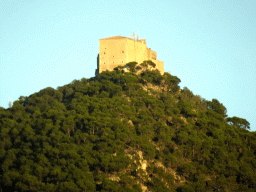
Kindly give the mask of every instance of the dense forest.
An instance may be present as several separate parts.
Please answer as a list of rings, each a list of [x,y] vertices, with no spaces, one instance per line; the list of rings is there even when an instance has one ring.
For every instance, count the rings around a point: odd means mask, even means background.
[[[134,192],[139,191],[173,192],[238,191],[256,191],[256,132],[250,132],[250,123],[245,119],[237,117],[228,117],[226,107],[216,99],[209,101],[193,93],[187,87],[179,88],[180,79],[168,73],[162,75],[156,70],[146,70],[150,67],[154,69],[154,63],[146,61],[139,65],[133,62],[126,64],[130,71],[125,73],[123,67],[118,67],[113,72],[106,71],[95,77],[88,79],[75,80],[71,83],[54,89],[50,87],[44,89],[27,97],[22,96],[8,109],[0,108],[0,191],[63,191],[67,192],[94,191]]]

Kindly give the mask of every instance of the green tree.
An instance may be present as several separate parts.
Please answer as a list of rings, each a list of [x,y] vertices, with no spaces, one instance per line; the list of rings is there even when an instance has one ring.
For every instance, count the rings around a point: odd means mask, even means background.
[[[231,117],[227,118],[227,122],[230,124],[240,128],[249,129],[250,129],[250,123],[245,119],[234,116],[235,117]]]
[[[135,72],[135,68],[138,63],[134,61],[135,62],[130,62],[126,64],[126,65],[131,72]]]
[[[227,110],[225,106],[216,99],[212,99],[212,101],[208,101],[207,104],[207,108],[210,109],[214,110],[215,112],[219,114],[223,117],[225,117],[223,118],[227,117],[226,112],[227,114]]]

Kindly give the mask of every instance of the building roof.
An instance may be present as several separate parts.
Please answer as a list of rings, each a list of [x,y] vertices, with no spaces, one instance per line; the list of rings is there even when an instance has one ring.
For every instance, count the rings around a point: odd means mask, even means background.
[[[142,39],[138,40],[139,39],[134,39],[122,36],[112,36],[114,37],[110,37],[99,39],[102,40],[107,40],[122,39],[128,39],[134,41],[140,42],[141,43],[146,44],[146,39]]]
[[[128,37],[118,36],[112,36],[114,37],[109,37],[101,39],[99,40],[103,40],[114,39],[123,39]]]

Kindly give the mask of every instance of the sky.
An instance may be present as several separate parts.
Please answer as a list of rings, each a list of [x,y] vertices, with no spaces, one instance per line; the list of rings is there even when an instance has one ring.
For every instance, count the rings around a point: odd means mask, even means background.
[[[128,37],[134,32],[139,37],[147,40],[147,46],[157,52],[157,59],[165,62],[165,72],[170,72],[181,79],[180,88],[186,87],[194,93],[208,100],[215,98],[227,108],[227,113],[229,117],[237,116],[245,119],[251,123],[251,131],[256,131],[256,119],[255,115],[256,101],[256,0],[187,0],[129,1],[115,0],[103,1],[97,0],[93,1],[75,0],[0,0],[0,106],[8,109],[8,102],[17,100],[21,96],[28,96],[47,87],[56,88],[67,84],[77,79],[94,77],[97,64],[97,55],[99,51],[99,39],[118,35]]]

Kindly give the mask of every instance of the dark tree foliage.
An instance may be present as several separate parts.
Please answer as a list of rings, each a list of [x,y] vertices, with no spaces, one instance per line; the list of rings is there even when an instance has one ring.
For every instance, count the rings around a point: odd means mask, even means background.
[[[131,72],[135,72],[135,68],[138,63],[136,62],[130,62],[126,64],[126,68],[127,66],[128,68]]]
[[[223,116],[223,117],[227,117],[226,112],[227,114],[227,111],[225,107],[224,107],[222,103],[221,103],[216,99],[212,99],[212,101],[208,101],[207,104],[208,109],[212,109],[213,110],[217,113]]]
[[[76,80],[67,85],[61,86],[56,90],[50,87],[44,89],[27,97],[22,96],[8,109],[0,108],[0,191],[132,191],[142,191],[142,188],[153,191],[256,191],[256,137],[255,132],[249,132],[250,124],[247,120],[237,117],[227,117],[225,107],[216,99],[208,101],[192,93],[186,86],[182,91],[179,86],[180,79],[167,73],[160,75],[159,71],[153,69],[155,65],[150,61],[145,61],[140,66],[142,71],[140,75],[135,75],[137,63],[133,62],[127,64],[131,72],[124,72],[123,67],[117,67],[113,72],[105,71],[95,78]]]
[[[248,129],[250,129],[250,123],[245,119],[234,116],[235,117],[231,117],[227,118],[227,121],[228,123],[237,127]]]
[[[151,67],[155,68],[156,64],[150,60],[145,60],[147,61],[143,61],[140,65],[144,67],[153,66]]]

